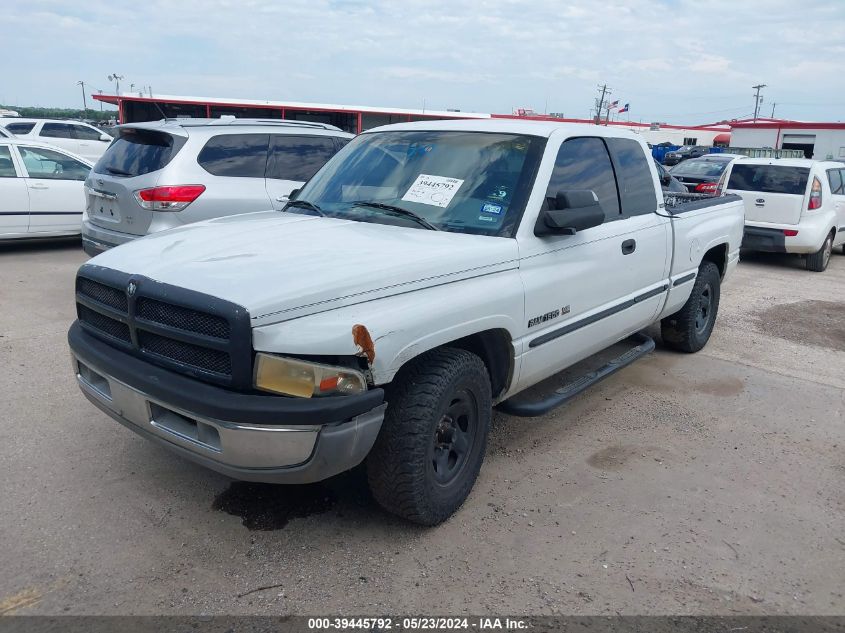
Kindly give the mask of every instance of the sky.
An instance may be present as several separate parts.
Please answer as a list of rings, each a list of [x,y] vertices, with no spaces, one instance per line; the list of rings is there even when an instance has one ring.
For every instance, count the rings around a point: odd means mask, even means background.
[[[109,74],[123,75],[120,90],[150,86],[154,94],[244,98],[507,113],[516,108],[562,113],[567,117],[589,117],[600,85],[607,84],[614,100],[631,104],[627,116],[633,121],[697,124],[750,116],[754,109],[753,85],[765,84],[761,114],[802,120],[845,121],[845,0],[653,0],[599,1],[533,0],[529,2],[476,0],[149,0],[130,2],[119,0],[3,0],[0,34],[6,52],[0,63],[0,104],[82,107],[81,80],[89,92],[115,92]]]

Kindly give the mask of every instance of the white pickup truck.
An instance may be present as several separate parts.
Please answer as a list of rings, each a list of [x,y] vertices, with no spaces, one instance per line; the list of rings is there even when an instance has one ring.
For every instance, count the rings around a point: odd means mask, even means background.
[[[81,267],[76,282],[77,320],[68,331],[74,371],[84,395],[118,422],[192,460],[239,480],[302,484],[327,478],[364,462],[374,498],[388,511],[429,526],[449,518],[469,494],[481,466],[494,405],[516,415],[537,415],[565,402],[582,389],[652,349],[654,342],[638,332],[660,320],[665,345],[691,353],[707,344],[718,310],[720,285],[736,265],[743,234],[743,204],[736,195],[690,201],[664,200],[646,144],[632,133],[598,126],[500,120],[402,123],[365,132],[348,144],[296,194],[284,210],[226,217],[160,233],[100,254]],[[526,388],[632,335],[631,349],[598,370],[539,400],[511,399]]]

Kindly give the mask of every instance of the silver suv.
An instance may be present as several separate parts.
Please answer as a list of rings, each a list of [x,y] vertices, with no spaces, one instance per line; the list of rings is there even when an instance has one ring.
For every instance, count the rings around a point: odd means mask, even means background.
[[[94,167],[85,183],[86,203],[82,232],[84,251],[91,255],[151,233],[211,218],[283,207],[289,194],[306,181],[353,136],[331,125],[301,121],[240,119],[231,117],[216,119],[185,119],[129,124],[117,127],[118,136]]]

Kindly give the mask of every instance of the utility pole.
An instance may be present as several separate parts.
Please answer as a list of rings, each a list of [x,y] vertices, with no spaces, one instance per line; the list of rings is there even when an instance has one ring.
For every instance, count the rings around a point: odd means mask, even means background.
[[[597,87],[601,90],[601,94],[596,101],[596,113],[594,121],[596,125],[600,124],[601,118],[602,109],[604,105],[605,97],[611,95],[612,91],[608,89],[606,84]]]
[[[103,102],[104,101],[100,100],[101,110],[102,113],[103,111]],[[98,90],[98,92],[101,96],[103,92],[102,90]]]
[[[81,86],[82,95],[83,99],[83,103],[84,107],[83,112],[83,116],[84,118],[87,113],[87,102],[86,98],[84,82],[81,80],[77,82],[77,85]]]
[[[761,100],[760,90],[767,86],[764,84],[760,84],[751,87],[756,90],[755,97],[755,105],[754,116],[753,118],[756,123],[757,117],[758,119],[759,108],[762,101]]]
[[[777,104],[774,102],[773,101],[772,108],[771,117],[769,118],[774,118],[774,116],[775,108]]]

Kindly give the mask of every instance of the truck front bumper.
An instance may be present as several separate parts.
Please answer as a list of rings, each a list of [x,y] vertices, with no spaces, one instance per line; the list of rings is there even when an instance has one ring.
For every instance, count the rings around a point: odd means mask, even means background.
[[[370,451],[381,427],[386,406],[383,389],[373,389],[358,396],[306,399],[239,393],[206,384],[152,365],[109,346],[84,331],[77,321],[68,333],[74,372],[83,394],[97,407],[128,428],[195,462],[235,479],[273,483],[308,483],[323,480],[358,465]]]

